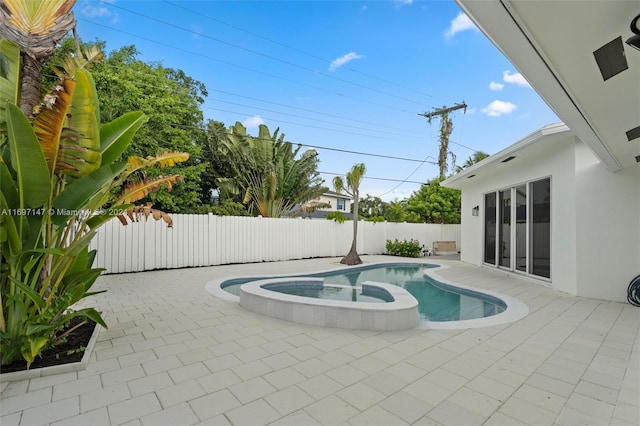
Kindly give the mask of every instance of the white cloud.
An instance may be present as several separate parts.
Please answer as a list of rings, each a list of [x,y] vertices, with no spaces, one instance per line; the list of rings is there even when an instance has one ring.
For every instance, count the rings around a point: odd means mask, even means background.
[[[117,13],[112,12],[109,8],[102,6],[96,6],[92,4],[88,1],[82,3],[80,9],[80,13],[84,16],[88,18],[110,18],[110,23],[115,23],[119,22],[119,17]],[[106,0],[103,2],[108,4],[115,3],[115,1],[110,0]]]
[[[499,117],[506,114],[509,114],[514,111],[517,107],[516,105],[510,102],[506,101],[495,100],[486,107],[482,109],[482,112],[491,117]]]
[[[515,84],[522,87],[530,87],[530,85],[522,75],[523,74],[517,73],[511,74],[511,72],[507,70],[503,72],[503,81],[507,83],[510,83]]]
[[[363,58],[364,56],[359,54],[355,52],[350,52],[332,61],[329,67],[329,71],[335,71],[336,69],[353,60]]]
[[[263,118],[259,115],[255,115],[255,116],[245,119],[242,123],[246,128],[254,128],[259,126],[260,125],[265,123]]]
[[[392,0],[396,3],[404,5],[409,5],[413,4],[413,0]]]
[[[450,39],[456,34],[463,31],[475,29],[477,30],[476,26],[464,12],[460,12],[450,23],[450,25],[444,35],[446,39]]]
[[[492,81],[489,86],[490,90],[496,91],[500,91],[504,88],[504,84],[499,83]]]

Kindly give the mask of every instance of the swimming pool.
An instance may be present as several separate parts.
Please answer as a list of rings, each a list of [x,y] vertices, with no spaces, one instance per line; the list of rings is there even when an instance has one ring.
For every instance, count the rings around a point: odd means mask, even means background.
[[[366,281],[383,282],[401,287],[417,299],[420,320],[424,322],[452,322],[473,320],[495,316],[505,312],[507,305],[503,298],[466,288],[459,287],[436,280],[425,273],[439,265],[416,263],[389,263],[362,266],[339,270],[303,275],[307,277],[323,278],[324,286],[338,286],[342,288],[349,286],[359,286]],[[220,288],[229,293],[239,297],[242,284],[258,280],[277,277],[231,278],[220,283]]]

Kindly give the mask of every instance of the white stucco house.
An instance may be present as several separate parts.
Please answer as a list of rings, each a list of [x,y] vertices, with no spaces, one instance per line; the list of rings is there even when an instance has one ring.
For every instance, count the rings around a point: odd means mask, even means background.
[[[617,0],[603,1],[457,0],[459,5],[477,26],[505,55],[564,122],[548,125],[445,181],[441,185],[462,190],[461,261],[520,275],[573,295],[625,302],[628,283],[640,273],[640,52],[624,42],[633,35],[629,24],[640,12],[639,2]]]
[[[335,192],[328,190],[320,196],[308,202],[301,206],[299,205],[293,208],[289,214],[291,216],[318,219],[326,219],[327,214],[333,212],[339,212],[345,215],[348,219],[352,219],[353,217],[351,210],[353,199],[350,195]]]
[[[327,211],[339,211],[343,213],[351,213],[351,205],[353,201],[352,197],[346,194],[339,193],[332,191],[327,191],[316,200],[317,202],[322,203],[326,203],[330,207],[322,207],[318,210]]]

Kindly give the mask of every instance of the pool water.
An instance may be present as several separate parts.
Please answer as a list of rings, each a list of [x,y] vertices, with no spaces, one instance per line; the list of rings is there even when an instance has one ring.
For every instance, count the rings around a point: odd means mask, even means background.
[[[420,264],[386,264],[384,265],[372,265],[350,269],[346,272],[342,270],[306,275],[313,277],[322,277],[325,286],[338,285],[342,288],[346,286],[356,287],[367,281],[373,281],[391,284],[402,287],[414,296],[420,304],[418,308],[421,320],[426,321],[455,321],[482,318],[492,316],[503,312],[506,308],[506,304],[498,298],[474,291],[460,288],[439,282],[426,275],[424,270],[438,265]],[[274,277],[254,277],[228,280],[221,284],[221,288],[230,293],[239,296],[241,285],[247,282]],[[352,294],[348,287],[346,294]]]

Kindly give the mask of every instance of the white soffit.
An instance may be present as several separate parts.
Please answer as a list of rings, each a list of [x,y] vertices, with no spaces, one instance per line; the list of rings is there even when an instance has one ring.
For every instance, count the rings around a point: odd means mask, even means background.
[[[640,52],[623,43],[628,68],[604,81],[592,52],[620,36],[623,41],[632,35],[629,24],[640,11],[640,3],[636,0],[579,1],[573,0],[540,1],[530,0],[456,0],[462,9],[517,68],[555,112],[595,154],[609,170],[614,171],[638,165],[635,157],[640,155],[640,138],[629,141],[625,132],[640,126]]]

